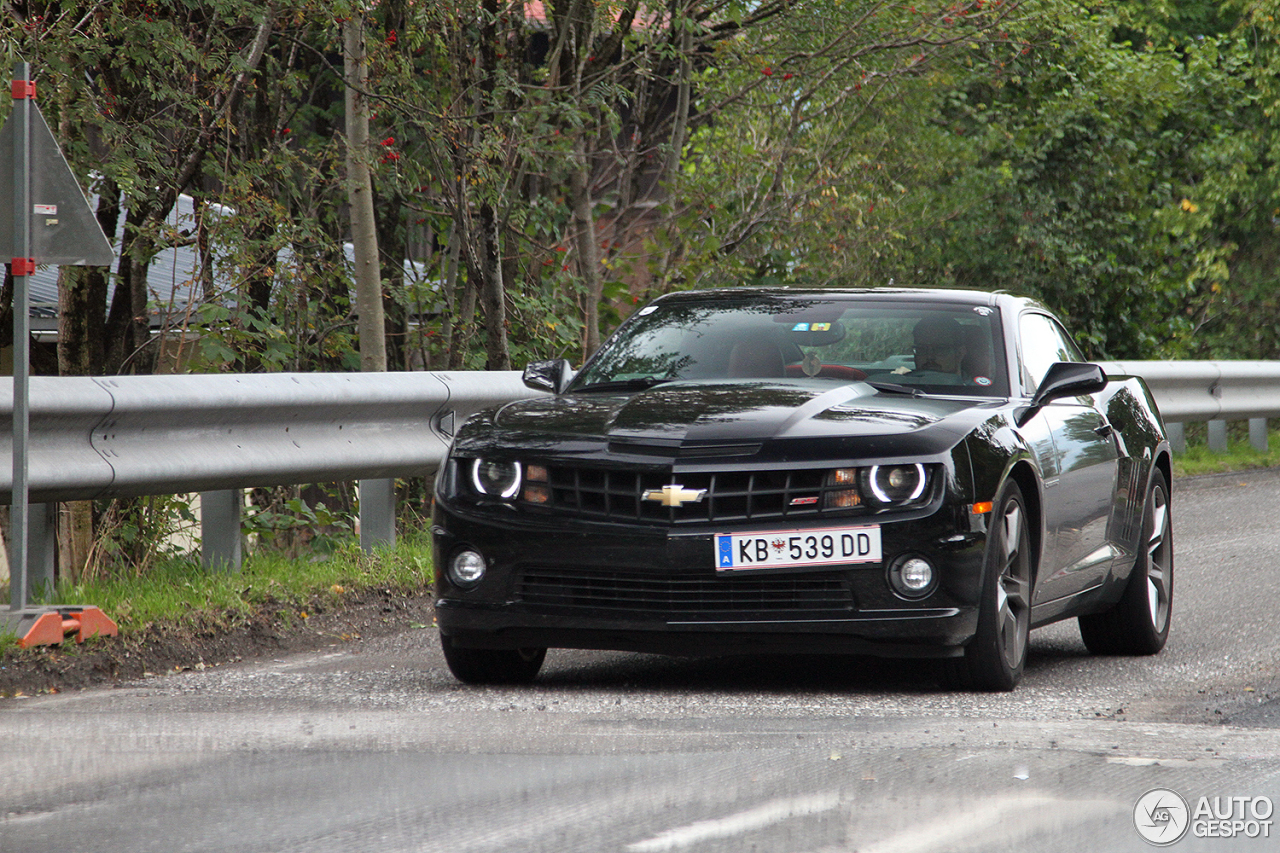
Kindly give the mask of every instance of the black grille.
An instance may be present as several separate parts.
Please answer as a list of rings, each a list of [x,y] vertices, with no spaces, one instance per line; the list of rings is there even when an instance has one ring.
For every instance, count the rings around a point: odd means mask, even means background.
[[[818,516],[824,512],[824,494],[833,488],[824,485],[827,469],[787,471],[694,473],[596,469],[582,467],[548,466],[550,500],[542,507],[558,514],[620,521],[683,524]],[[658,499],[664,488],[678,486],[686,499],[678,506],[666,506]],[[699,501],[692,497],[702,492]]]
[[[795,575],[708,577],[675,577],[636,573],[529,567],[518,573],[514,597],[519,602],[578,612],[588,610],[609,610],[660,615],[693,614],[729,614],[849,612],[855,604],[850,589],[840,575],[832,573]]]

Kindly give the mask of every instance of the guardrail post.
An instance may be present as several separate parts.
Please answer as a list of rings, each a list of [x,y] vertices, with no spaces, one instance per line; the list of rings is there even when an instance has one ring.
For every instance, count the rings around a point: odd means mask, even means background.
[[[25,609],[31,599],[43,593],[52,592],[55,578],[56,538],[56,504],[30,504],[27,522],[27,571],[25,588],[22,602],[15,602],[15,610]],[[14,565],[10,538],[1,542],[10,568]],[[11,575],[10,584],[14,580]]]
[[[1224,453],[1228,450],[1227,427],[1226,420],[1212,420],[1208,422],[1208,445],[1211,452],[1218,453]]]
[[[243,494],[240,489],[204,492],[200,493],[201,507],[201,526],[202,564],[205,569],[238,572],[242,565],[242,546],[241,523]]]
[[[1266,418],[1251,418],[1249,422],[1250,443],[1255,450],[1261,453],[1266,453],[1269,448],[1269,441],[1268,422]]]
[[[51,593],[54,587],[55,573],[55,560],[57,547],[56,526],[56,504],[30,504],[27,528],[28,532],[28,593],[31,598]]]
[[[1177,422],[1166,422],[1165,426],[1172,452],[1178,455],[1185,454],[1186,450],[1186,444],[1184,424],[1179,421]]]
[[[370,479],[359,481],[360,544],[364,553],[371,553],[376,547],[387,547],[395,545],[395,479]]]

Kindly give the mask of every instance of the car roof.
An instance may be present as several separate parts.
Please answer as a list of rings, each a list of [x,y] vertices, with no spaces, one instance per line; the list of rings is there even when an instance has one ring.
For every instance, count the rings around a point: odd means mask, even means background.
[[[817,298],[837,300],[896,301],[921,301],[976,305],[1001,306],[1013,309],[1032,308],[1046,310],[1035,300],[998,291],[993,292],[965,289],[889,287],[855,288],[770,287],[764,288],[741,287],[672,292],[659,298],[659,302],[713,301],[721,299],[731,300],[759,296],[783,299],[794,298]]]

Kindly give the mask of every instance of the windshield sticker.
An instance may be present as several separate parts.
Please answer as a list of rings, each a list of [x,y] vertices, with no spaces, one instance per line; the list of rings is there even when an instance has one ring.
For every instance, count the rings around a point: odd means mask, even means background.
[[[817,332],[823,332],[830,331],[832,324],[828,322],[822,323],[814,323],[810,324],[810,331]]]
[[[973,378],[974,384],[985,387],[993,385],[993,381],[989,378],[984,376],[977,376]]]
[[[793,332],[802,332],[809,331],[810,327],[809,323],[802,322],[794,325],[792,329]]]
[[[992,309],[983,306],[973,308],[974,312],[984,317],[988,316],[992,313]]]

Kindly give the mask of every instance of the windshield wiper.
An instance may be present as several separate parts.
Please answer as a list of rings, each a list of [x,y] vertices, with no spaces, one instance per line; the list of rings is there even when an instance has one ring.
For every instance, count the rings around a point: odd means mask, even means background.
[[[914,397],[923,396],[923,392],[917,388],[899,384],[870,380],[863,380],[867,384],[879,391],[908,395]]]
[[[617,390],[642,390],[673,381],[671,378],[667,378],[650,376],[651,377],[639,377],[623,380],[609,381],[593,383],[574,389],[577,392],[612,391]]]

